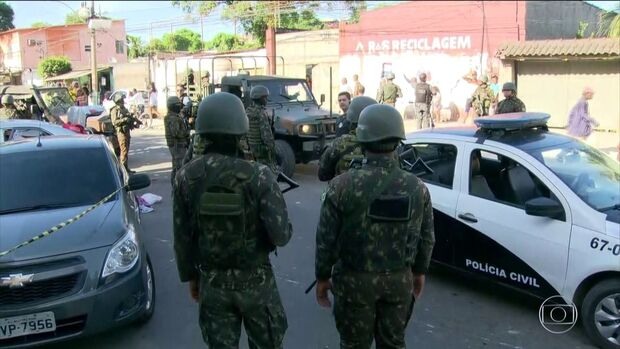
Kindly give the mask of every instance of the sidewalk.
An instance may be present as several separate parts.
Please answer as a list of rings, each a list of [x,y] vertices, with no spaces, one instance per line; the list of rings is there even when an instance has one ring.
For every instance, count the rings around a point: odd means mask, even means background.
[[[595,132],[588,138],[586,143],[600,150],[616,160],[618,156],[618,151],[617,147],[620,142],[620,137],[617,133],[607,132]],[[469,127],[473,126],[473,123],[465,124],[455,121],[437,123],[435,128],[452,127]],[[408,133],[416,130],[415,120],[404,120],[405,130]],[[562,129],[553,128],[549,130],[552,132],[562,134],[566,134],[566,130]]]

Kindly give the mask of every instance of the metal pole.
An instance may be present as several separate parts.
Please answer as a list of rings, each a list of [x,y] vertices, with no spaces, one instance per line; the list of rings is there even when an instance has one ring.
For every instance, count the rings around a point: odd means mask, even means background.
[[[98,95],[98,85],[97,68],[96,51],[97,47],[96,38],[96,32],[93,27],[91,30],[91,94],[92,104],[99,104]],[[92,21],[95,17],[95,9],[94,0],[91,0],[91,16],[90,20]]]
[[[204,34],[203,21],[203,17],[201,14],[200,18],[201,26],[201,52],[204,51]]]
[[[148,51],[149,49],[148,56],[148,79],[149,89],[152,82],[151,71],[152,48],[150,44],[152,41],[152,21],[150,24],[149,44]]]
[[[329,98],[329,116],[332,117],[332,68],[330,65],[329,78],[330,89]]]

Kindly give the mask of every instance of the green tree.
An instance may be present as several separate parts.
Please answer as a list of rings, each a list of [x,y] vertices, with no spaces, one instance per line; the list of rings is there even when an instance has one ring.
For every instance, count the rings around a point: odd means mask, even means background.
[[[603,13],[600,18],[599,23],[599,27],[598,34],[602,36],[610,37],[615,38],[620,38],[620,4],[614,10]]]
[[[367,2],[365,1],[351,1],[347,0],[346,2],[350,10],[350,14],[349,21],[353,23],[358,23],[360,19],[360,16],[362,12],[367,10]]]
[[[0,31],[4,31],[8,30],[16,28],[15,27],[13,23],[14,17],[14,12],[11,6],[6,3],[7,2],[1,1],[0,2]]]
[[[67,14],[65,18],[65,24],[69,24],[67,25],[74,24],[83,24],[87,22],[87,20],[83,18],[76,12],[71,12]]]
[[[579,23],[579,27],[577,31],[576,36],[577,39],[581,39],[585,37],[585,35],[587,28],[589,25],[589,23],[585,21],[580,21]]]
[[[31,25],[32,28],[42,28],[51,26],[52,25],[48,23],[43,21],[35,21],[37,22],[33,22]]]
[[[238,20],[246,34],[251,34],[261,45],[265,44],[266,29],[270,26],[276,26],[280,28],[299,29],[322,29],[323,25],[316,15],[316,10],[319,5],[319,1],[172,1],[173,5],[180,8],[188,13],[198,13],[204,16],[210,15],[219,7],[223,7],[222,18],[228,20]]]
[[[202,50],[202,43],[200,34],[190,30],[184,28],[171,33],[164,34],[161,40],[161,44],[163,45],[163,49],[169,51],[185,51],[196,52]]]
[[[257,48],[261,46],[258,42],[247,40],[240,36],[226,33],[218,33],[213,39],[205,43],[205,48],[215,50],[222,52],[235,50]]]
[[[72,70],[71,65],[69,58],[65,56],[49,56],[39,62],[38,67],[38,73],[44,78],[51,77],[66,73]]]
[[[146,47],[147,50],[152,51],[165,51],[167,50],[163,43],[161,39],[157,38],[155,38],[151,40]]]
[[[128,57],[131,59],[139,57],[143,57],[146,56],[147,50],[140,37],[131,35],[127,35],[127,41],[129,45],[128,52]]]

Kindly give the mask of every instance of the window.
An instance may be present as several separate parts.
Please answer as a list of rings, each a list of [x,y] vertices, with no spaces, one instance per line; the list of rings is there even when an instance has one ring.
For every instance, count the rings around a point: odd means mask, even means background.
[[[254,85],[264,85],[269,91],[268,101],[276,103],[301,103],[314,101],[312,94],[311,94],[305,81],[293,80],[280,80],[276,81],[265,81],[255,82]],[[253,86],[249,86],[250,90]]]
[[[120,40],[116,40],[116,53],[119,54],[124,54],[125,50],[125,42]]]
[[[414,156],[411,170],[417,177],[426,182],[450,188],[452,188],[457,154],[457,150],[454,145],[446,144],[419,143],[412,145]]]
[[[44,147],[33,151],[3,154],[1,159],[0,174],[0,187],[3,188],[0,197],[0,213],[17,210],[25,210],[30,207],[43,206],[78,206],[94,204],[115,190],[117,186],[115,177],[107,154],[103,148],[69,149],[52,149],[48,150]]]
[[[48,133],[38,128],[16,128],[12,130],[7,128],[4,132],[5,141],[13,141],[28,138],[38,137],[39,135],[48,137],[49,133]]]
[[[535,198],[544,197],[553,199],[557,201],[557,199],[543,182],[523,166],[509,157],[499,154],[477,149],[470,154],[470,171],[469,194],[475,196],[521,208],[525,208],[525,202]]]

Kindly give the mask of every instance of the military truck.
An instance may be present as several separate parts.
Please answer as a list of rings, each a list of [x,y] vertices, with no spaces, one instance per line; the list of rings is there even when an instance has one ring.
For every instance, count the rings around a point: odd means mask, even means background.
[[[222,76],[220,87],[221,91],[235,94],[241,99],[246,107],[252,102],[249,96],[252,86],[262,85],[269,89],[270,95],[268,99],[267,110],[273,124],[277,162],[280,169],[286,176],[292,177],[296,163],[305,163],[318,159],[323,151],[335,136],[337,115],[331,114],[320,107],[325,102],[325,96],[321,95],[319,105],[304,79],[262,75],[239,74],[235,76]]]
[[[94,134],[103,134],[118,155],[120,149],[109,114],[105,110],[102,106],[86,106],[80,107],[76,106],[66,87],[44,87],[24,85],[0,85],[0,98],[5,95],[9,95],[13,96],[17,108],[20,109],[31,118],[37,120],[42,120],[59,125],[77,132],[82,132]]]

